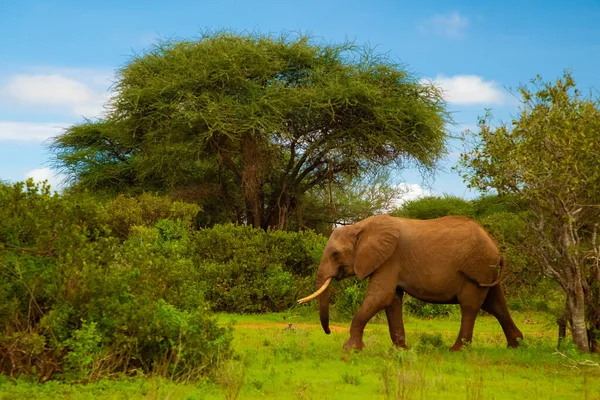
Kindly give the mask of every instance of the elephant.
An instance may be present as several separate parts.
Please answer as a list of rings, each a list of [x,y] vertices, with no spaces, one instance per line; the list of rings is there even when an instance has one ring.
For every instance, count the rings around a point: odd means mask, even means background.
[[[385,310],[392,342],[397,347],[406,348],[404,324],[402,318],[402,300],[404,293],[426,302],[442,304],[460,304],[461,322],[458,338],[450,350],[459,351],[464,344],[471,341],[475,320],[480,308],[495,316],[503,329],[509,347],[517,347],[523,336],[510,316],[501,280],[506,266],[506,260],[492,236],[477,222],[467,217],[451,216],[428,220],[409,219],[378,214],[353,224],[334,229],[325,247],[316,275],[316,293],[297,301],[302,304],[318,297],[320,304],[320,319],[322,327],[326,334],[330,334],[329,319],[330,281],[355,275],[360,280],[369,278],[365,299],[353,318],[350,328],[350,337],[344,344],[345,349],[361,349],[365,347],[362,339],[365,325],[379,310]]]

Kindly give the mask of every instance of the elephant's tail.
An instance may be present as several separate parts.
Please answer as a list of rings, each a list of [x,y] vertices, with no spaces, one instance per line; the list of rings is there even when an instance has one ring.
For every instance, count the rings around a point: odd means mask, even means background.
[[[500,258],[499,262],[500,270],[497,279],[493,282],[489,284],[485,284],[479,283],[479,287],[486,288],[495,286],[500,283],[503,278],[506,263],[506,259],[504,255],[501,255]]]
[[[476,285],[481,288],[487,288],[495,286],[500,283],[503,278],[505,268],[506,264],[506,260],[504,255],[501,255],[499,261],[500,270],[497,278],[494,282],[487,284],[481,283],[475,279],[469,276],[464,272],[463,271],[459,271],[466,279],[472,282]]]

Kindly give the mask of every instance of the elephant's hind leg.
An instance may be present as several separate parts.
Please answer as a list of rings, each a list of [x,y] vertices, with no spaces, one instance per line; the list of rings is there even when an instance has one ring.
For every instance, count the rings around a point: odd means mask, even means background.
[[[458,301],[461,308],[461,325],[458,337],[455,343],[450,349],[452,351],[459,351],[465,343],[470,343],[472,340],[473,330],[476,318],[487,293],[487,290],[478,287],[470,283],[466,283],[458,297]]]
[[[519,343],[517,339],[523,339],[523,335],[517,327],[511,317],[507,306],[503,288],[501,284],[491,287],[486,298],[482,306],[482,309],[495,316],[501,325],[507,340],[508,347],[517,347]]]
[[[386,317],[387,317],[390,335],[392,341],[395,346],[407,349],[405,342],[405,333],[402,315],[402,298],[404,293],[401,289],[397,288],[392,304],[385,308]]]

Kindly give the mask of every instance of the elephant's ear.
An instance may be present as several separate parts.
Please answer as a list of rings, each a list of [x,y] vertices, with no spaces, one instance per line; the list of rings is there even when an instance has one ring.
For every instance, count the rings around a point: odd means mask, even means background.
[[[357,277],[361,280],[368,276],[383,264],[392,255],[396,248],[400,232],[396,222],[393,217],[385,215],[383,216],[374,217],[359,231],[356,247],[354,263],[354,270]]]

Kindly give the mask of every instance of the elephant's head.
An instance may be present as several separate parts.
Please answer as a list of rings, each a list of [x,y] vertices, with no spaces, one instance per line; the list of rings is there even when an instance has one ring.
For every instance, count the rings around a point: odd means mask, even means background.
[[[300,304],[319,297],[320,305],[320,318],[322,326],[326,334],[330,334],[329,323],[329,315],[330,283],[333,278],[340,279],[355,275],[361,280],[370,275],[386,261],[395,251],[399,235],[398,223],[396,219],[387,215],[381,215],[366,219],[353,225],[336,228],[331,235],[324,250],[316,276],[316,285],[317,291],[311,295],[299,300]]]

